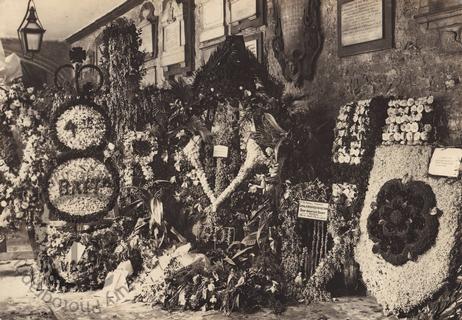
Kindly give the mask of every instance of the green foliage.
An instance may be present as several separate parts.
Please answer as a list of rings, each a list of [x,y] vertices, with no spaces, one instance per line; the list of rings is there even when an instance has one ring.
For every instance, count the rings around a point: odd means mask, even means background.
[[[103,54],[101,64],[106,80],[104,88],[105,98],[113,126],[119,138],[125,128],[135,127],[137,122],[141,115],[138,109],[138,102],[137,95],[139,92],[140,82],[143,76],[142,68],[144,61],[144,53],[140,52],[139,49],[141,42],[139,31],[136,27],[133,21],[130,21],[125,18],[120,18],[112,22],[102,31],[102,40]]]

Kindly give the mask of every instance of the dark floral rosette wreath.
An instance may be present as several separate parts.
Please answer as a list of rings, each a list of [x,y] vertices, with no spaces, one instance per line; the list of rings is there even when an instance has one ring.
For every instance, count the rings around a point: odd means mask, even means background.
[[[427,184],[421,181],[403,181],[399,179],[393,179],[386,182],[379,191],[376,202],[372,203],[371,207],[372,211],[367,222],[367,228],[369,237],[374,243],[372,250],[374,253],[382,256],[384,260],[396,266],[402,265],[411,260],[415,261],[417,257],[425,252],[434,244],[438,231],[439,224],[438,219],[438,211],[436,207],[436,199],[431,187]]]

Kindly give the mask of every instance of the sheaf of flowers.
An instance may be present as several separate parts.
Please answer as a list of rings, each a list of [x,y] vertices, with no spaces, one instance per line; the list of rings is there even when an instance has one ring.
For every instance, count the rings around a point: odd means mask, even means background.
[[[154,177],[154,173],[151,164],[158,153],[158,146],[157,139],[149,129],[145,131],[126,131],[123,137],[124,162],[123,181],[125,186],[129,186],[133,185],[133,169],[135,165],[140,165],[144,178],[148,183],[153,181]],[[134,147],[135,142],[143,142],[149,148],[143,151],[144,154],[140,154]]]
[[[460,233],[460,209],[462,205],[462,181],[449,181],[444,178],[428,177],[428,163],[432,154],[432,148],[428,146],[391,145],[391,146],[378,146],[362,212],[359,224],[361,233],[355,249],[355,258],[359,265],[367,288],[382,306],[387,313],[407,314],[414,310],[425,307],[426,301],[434,296],[438,299],[437,293],[447,282],[460,264],[456,264],[458,237]],[[437,206],[441,213],[438,219],[439,223],[439,230],[434,244],[429,250],[417,257],[416,261],[409,261],[403,265],[394,266],[372,251],[374,243],[370,238],[367,229],[367,222],[372,210],[377,194],[384,183],[392,179],[400,179],[406,175],[413,181],[423,181],[431,187],[435,195]]]
[[[369,109],[371,100],[362,100],[357,102],[351,102],[341,107],[337,117],[336,126],[334,130],[333,157],[333,163],[359,165],[365,152],[364,139],[368,133],[370,126]]]
[[[434,99],[432,95],[427,97],[421,97],[417,99],[410,98],[406,100],[402,99],[398,100],[390,100],[388,104],[386,123],[382,136],[383,144],[398,144],[419,145],[428,143],[434,141],[434,107],[433,105]]]
[[[76,182],[83,183],[87,188],[89,180],[98,181],[107,180],[113,183],[111,174],[103,163],[93,158],[77,158],[65,162],[57,166],[54,170],[49,179],[48,191],[49,201],[59,210],[74,215],[86,215],[104,210],[108,205],[111,197],[115,191],[113,186],[106,184],[99,187],[97,193],[88,193],[84,191],[80,193],[68,195],[61,195],[59,181],[66,181],[71,184]]]
[[[89,106],[79,104],[72,107],[62,113],[58,118],[56,122],[56,128],[57,136],[61,143],[72,149],[79,150],[85,150],[90,147],[99,145],[104,138],[107,130],[105,120],[100,113]]]

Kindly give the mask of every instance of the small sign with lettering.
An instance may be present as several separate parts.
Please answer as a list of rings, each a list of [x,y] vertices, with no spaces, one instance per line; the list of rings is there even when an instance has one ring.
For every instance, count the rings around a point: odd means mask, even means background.
[[[441,176],[457,178],[459,175],[460,166],[462,158],[462,149],[458,148],[436,148],[432,156],[429,167],[429,174],[437,176]]]
[[[309,201],[304,200],[300,200],[299,203],[298,217],[300,218],[316,220],[327,221],[328,217],[329,204],[328,203]]]
[[[222,158],[227,158],[228,156],[228,147],[223,145],[215,145],[213,151],[213,157]]]

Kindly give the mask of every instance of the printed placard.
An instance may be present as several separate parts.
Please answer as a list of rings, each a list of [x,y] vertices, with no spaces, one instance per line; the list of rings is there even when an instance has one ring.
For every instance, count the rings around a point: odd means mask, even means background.
[[[227,158],[228,156],[228,147],[223,145],[215,145],[213,151],[213,157],[222,158]]]
[[[327,221],[328,217],[328,211],[329,203],[300,200],[299,203],[298,218]]]
[[[429,167],[429,174],[437,176],[441,176],[457,178],[459,175],[460,165],[462,158],[462,149],[458,148],[436,148],[432,156]]]

